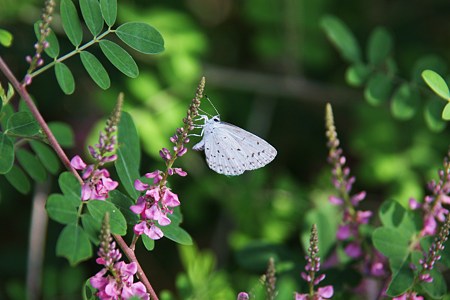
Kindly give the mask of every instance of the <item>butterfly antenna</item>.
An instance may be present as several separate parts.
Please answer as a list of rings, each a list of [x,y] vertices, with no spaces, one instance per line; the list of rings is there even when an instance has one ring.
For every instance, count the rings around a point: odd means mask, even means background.
[[[200,108],[198,108],[198,110],[207,115],[210,117],[212,117],[212,115],[204,110]]]
[[[216,108],[213,104],[209,97],[207,95],[203,96],[205,97],[214,109],[216,112],[219,117],[220,115],[220,114]]]

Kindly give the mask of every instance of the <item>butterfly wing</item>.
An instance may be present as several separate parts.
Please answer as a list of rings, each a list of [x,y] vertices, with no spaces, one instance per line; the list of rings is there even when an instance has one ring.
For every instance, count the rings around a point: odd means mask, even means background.
[[[205,142],[205,155],[209,167],[218,173],[228,175],[239,175],[246,171],[260,168],[271,162],[275,157],[277,153],[275,148],[261,138],[239,127],[223,122],[221,122],[214,125],[210,130],[205,132],[204,140]]]

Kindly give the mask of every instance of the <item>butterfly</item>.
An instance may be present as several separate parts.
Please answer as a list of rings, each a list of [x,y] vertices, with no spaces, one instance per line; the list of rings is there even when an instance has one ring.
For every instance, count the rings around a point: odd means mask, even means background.
[[[211,169],[220,174],[229,175],[239,175],[248,170],[252,170],[260,168],[271,162],[277,154],[277,150],[267,142],[261,138],[243,129],[231,124],[221,121],[219,115],[214,116],[210,119],[205,115],[198,116],[204,120],[204,124],[199,126],[203,129],[201,133],[202,139],[200,142],[193,146],[193,150],[202,151],[204,150],[207,164]]]

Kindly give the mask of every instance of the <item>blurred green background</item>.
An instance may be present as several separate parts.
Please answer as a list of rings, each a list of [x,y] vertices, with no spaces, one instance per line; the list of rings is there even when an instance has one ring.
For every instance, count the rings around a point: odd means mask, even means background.
[[[259,293],[257,280],[264,271],[269,256],[275,256],[279,274],[279,299],[290,299],[293,291],[301,291],[300,271],[304,263],[303,241],[312,222],[319,223],[322,256],[330,249],[339,216],[326,200],[332,192],[324,129],[325,102],[333,104],[338,133],[353,174],[357,177],[355,191],[365,190],[369,193],[363,205],[375,211],[383,200],[394,198],[405,205],[410,197],[422,198],[426,181],[435,177],[448,147],[448,130],[432,131],[425,125],[422,109],[407,121],[395,120],[387,104],[374,107],[365,102],[362,89],[349,87],[345,80],[346,65],[320,27],[320,19],[327,14],[333,14],[347,24],[364,50],[369,35],[376,26],[384,26],[394,37],[394,57],[400,76],[409,79],[413,64],[428,53],[438,55],[446,62],[450,61],[449,43],[450,3],[443,0],[421,1],[321,1],[293,0],[268,1],[246,0],[137,1],[119,0],[119,23],[130,21],[146,22],[157,28],[164,37],[166,51],[160,55],[146,56],[133,52],[140,69],[140,76],[135,79],[126,78],[103,59],[112,81],[112,88],[106,91],[100,90],[81,66],[78,56],[67,61],[76,79],[76,92],[70,96],[64,95],[56,84],[53,69],[37,77],[29,89],[47,121],[64,121],[71,125],[75,133],[75,146],[67,150],[69,157],[86,152],[87,145],[93,142],[114,105],[119,92],[125,92],[124,109],[132,114],[140,135],[143,157],[141,173],[164,167],[158,153],[160,148],[170,146],[169,138],[181,123],[201,76],[206,76],[206,93],[220,112],[222,119],[260,135],[277,148],[278,155],[274,162],[262,169],[235,178],[219,175],[208,169],[201,153],[191,151],[177,162],[190,174],[184,178],[173,178],[170,185],[182,201],[183,226],[193,237],[198,247],[180,247],[165,239],[158,241],[153,252],[148,253],[141,247],[136,252],[156,291],[169,290],[181,299],[232,299],[241,289]],[[4,178],[0,178],[0,227],[5,229],[0,248],[0,298],[22,299],[24,293],[32,195],[21,195],[12,188]],[[43,2],[32,0],[0,0],[0,27],[9,30],[15,37],[11,48],[0,48],[0,54],[19,79],[28,67],[24,56],[33,54],[34,34],[32,25],[39,17]],[[64,259],[55,257],[55,240],[62,227],[50,220],[46,240],[42,289],[43,299],[79,299],[81,283],[100,269],[92,262],[86,262],[72,269]],[[53,25],[64,53],[72,50],[71,44],[65,39],[58,16]],[[48,178],[48,191],[57,191],[56,178]],[[205,101],[201,107],[213,114],[213,108]],[[92,47],[91,52],[99,53],[98,47]],[[173,297],[166,293],[164,299]]]

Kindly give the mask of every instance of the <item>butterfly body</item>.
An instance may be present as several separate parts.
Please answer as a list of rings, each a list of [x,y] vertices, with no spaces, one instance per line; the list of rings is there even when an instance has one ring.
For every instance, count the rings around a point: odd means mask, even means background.
[[[225,122],[221,122],[219,116],[215,116],[210,119],[206,116],[201,116],[205,121],[202,131],[203,139],[192,148],[199,151],[204,150],[207,163],[210,168],[219,174],[230,175],[239,175],[248,170],[252,170],[260,168],[271,162],[275,157],[277,153],[276,149],[263,139],[241,128]]]

